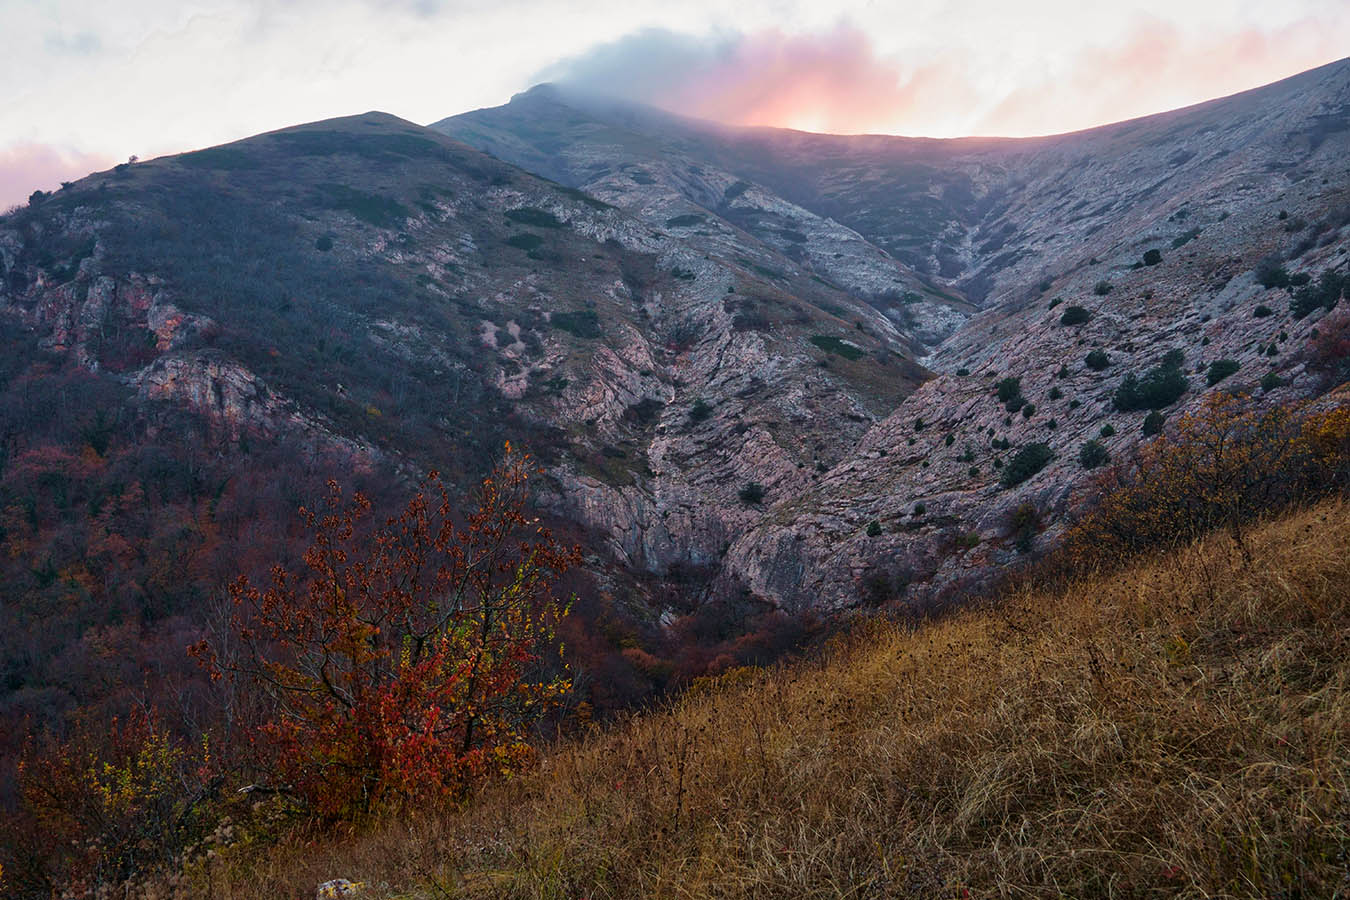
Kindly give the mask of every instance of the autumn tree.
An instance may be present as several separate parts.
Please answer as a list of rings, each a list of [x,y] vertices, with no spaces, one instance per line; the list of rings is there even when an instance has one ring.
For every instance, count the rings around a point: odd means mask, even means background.
[[[313,540],[298,571],[275,567],[268,586],[259,588],[242,576],[230,586],[239,655],[225,660],[204,643],[195,650],[218,674],[242,679],[262,694],[267,710],[255,741],[276,782],[266,787],[293,793],[323,816],[349,816],[384,802],[459,793],[477,777],[516,768],[528,755],[528,728],[570,688],[559,662],[550,674],[542,664],[566,609],[551,593],[558,575],[579,561],[579,551],[561,547],[525,508],[532,461],[507,445],[505,458],[478,488],[474,510],[460,518],[448,490],[434,472],[398,516],[373,525],[369,500],[358,493],[348,502],[333,482],[325,511],[301,510]]]

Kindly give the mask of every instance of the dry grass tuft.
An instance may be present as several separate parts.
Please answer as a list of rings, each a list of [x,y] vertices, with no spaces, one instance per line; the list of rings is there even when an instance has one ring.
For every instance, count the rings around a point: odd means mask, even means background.
[[[389,823],[358,836],[280,850],[213,870],[214,893],[239,898],[305,895],[321,880],[341,876],[377,885],[373,896],[578,898],[695,897],[1330,897],[1350,894],[1350,505],[1335,500],[1256,529],[1249,566],[1227,538],[1215,537],[1113,574],[1081,579],[1056,594],[1017,593],[996,609],[972,610],[918,629],[873,622],[831,648],[823,660],[764,672],[737,671],[710,690],[687,694],[668,710],[647,714],[550,751],[536,774],[490,788],[466,809],[440,816]]]

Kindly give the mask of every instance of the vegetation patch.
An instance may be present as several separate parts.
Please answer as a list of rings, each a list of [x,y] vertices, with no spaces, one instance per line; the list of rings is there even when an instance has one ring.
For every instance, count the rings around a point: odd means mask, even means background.
[[[320,186],[329,208],[350,213],[358,219],[374,226],[384,228],[392,228],[402,224],[409,214],[408,210],[394,198],[368,193],[340,184],[331,183]]]
[[[252,169],[259,165],[258,157],[248,150],[234,145],[228,145],[200,150],[180,155],[175,159],[179,164],[193,168],[223,170],[227,171]]]
[[[1164,360],[1162,364],[1150,370],[1141,378],[1133,374],[1126,375],[1113,398],[1115,408],[1122,411],[1157,410],[1175,403],[1188,389],[1188,382],[1180,367],[1174,358]]]
[[[706,223],[706,217],[702,214],[693,213],[675,216],[667,219],[665,223],[667,227],[691,227]]]
[[[597,313],[589,308],[570,312],[556,312],[552,314],[549,321],[553,327],[582,338],[593,339],[601,337],[603,333]]]
[[[1042,470],[1055,456],[1047,443],[1037,442],[1022,448],[1004,468],[1000,480],[1003,487],[1011,488],[1024,482]]]
[[[833,336],[823,335],[815,335],[810,338],[810,342],[820,349],[830,354],[839,356],[849,360],[856,360],[861,358],[865,355],[865,351],[850,343]]]
[[[512,235],[503,242],[512,247],[526,251],[531,251],[540,247],[543,243],[543,238],[535,234],[526,232]]]
[[[528,226],[542,228],[563,228],[565,224],[549,211],[533,207],[522,207],[516,209],[508,210],[505,214],[508,219]]]
[[[1211,362],[1206,373],[1207,385],[1214,386],[1239,371],[1241,366],[1238,361],[1230,359],[1222,359]]]
[[[1066,308],[1060,318],[1060,324],[1068,326],[1074,326],[1084,324],[1092,318],[1092,314],[1084,307],[1077,305],[1071,305]]]

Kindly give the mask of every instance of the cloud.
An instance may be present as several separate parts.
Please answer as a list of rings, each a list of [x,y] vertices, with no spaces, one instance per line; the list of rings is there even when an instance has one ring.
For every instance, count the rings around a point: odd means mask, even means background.
[[[1185,32],[1155,19],[1140,19],[1098,42],[1049,48],[1039,55],[1016,48],[953,46],[947,51],[916,46],[882,55],[864,31],[845,23],[818,33],[788,34],[778,30],[687,35],[661,29],[642,30],[550,67],[539,78],[735,125],[768,125],[816,131],[951,136],[986,134],[1020,136],[1070,131],[1175,108],[1265,84],[1338,58],[1344,51],[1346,19],[1309,16],[1283,26]]]
[[[1189,35],[1157,19],[1139,23],[1119,45],[1080,50],[1059,73],[1018,84],[976,122],[975,129],[982,133],[1041,134],[1090,127],[1180,107],[1260,86],[1337,59],[1345,49],[1333,23],[1310,17],[1277,29],[1244,28],[1204,35]]]
[[[101,155],[63,150],[49,145],[25,142],[0,148],[0,212],[25,201],[34,190],[54,190],[64,181],[75,180],[92,172],[108,168],[113,161]]]
[[[834,132],[855,132],[875,129],[878,124],[923,112],[925,105],[953,100],[950,90],[960,92],[965,86],[941,63],[908,70],[877,55],[865,33],[843,24],[824,33],[791,35],[772,29],[751,34],[723,33],[704,39],[660,29],[646,29],[545,70],[540,77],[590,91],[621,94],[625,98],[690,115],[738,125],[773,125]]]

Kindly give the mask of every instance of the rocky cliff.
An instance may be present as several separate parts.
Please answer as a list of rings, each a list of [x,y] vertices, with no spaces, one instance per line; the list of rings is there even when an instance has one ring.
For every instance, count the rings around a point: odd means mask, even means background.
[[[865,434],[822,478],[771,506],[727,551],[722,579],[789,606],[844,606],[870,600],[951,592],[1052,541],[1078,491],[1102,458],[1122,457],[1143,439],[1148,406],[1174,418],[1214,390],[1242,389],[1283,401],[1315,393],[1326,385],[1305,367],[1307,344],[1333,305],[1350,235],[1350,64],[1341,62],[1253,91],[1179,111],[1069,135],[1025,140],[852,137],[714,126],[543,86],[504,106],[455,117],[433,126],[528,168],[537,167],[653,222],[685,203],[683,218],[710,232],[738,227],[772,245],[797,232],[795,262],[885,311],[938,374]],[[1174,369],[1175,397],[1120,403],[1122,382]],[[821,253],[828,227],[849,234],[849,252]],[[1007,475],[1013,466],[1034,469],[1023,481]],[[1000,400],[998,386],[1015,378],[1012,396]]]
[[[117,379],[127,417],[164,403],[197,413],[217,453],[245,458],[250,442],[287,439],[407,477],[434,467],[467,485],[506,437],[524,441],[549,468],[542,503],[585,535],[596,572],[695,576],[692,591],[819,609],[953,593],[1053,539],[1092,467],[1139,444],[1149,406],[1173,418],[1211,391],[1241,387],[1292,400],[1325,387],[1305,366],[1307,342],[1339,299],[1350,230],[1350,64],[1338,63],[1247,94],[1089,132],[1029,140],[922,140],[724,128],[546,87],[428,128],[376,113],[291,128],[220,147],[99,172],[0,218],[0,306],[63,364]],[[1170,396],[1119,401],[1128,379],[1171,384]]]

